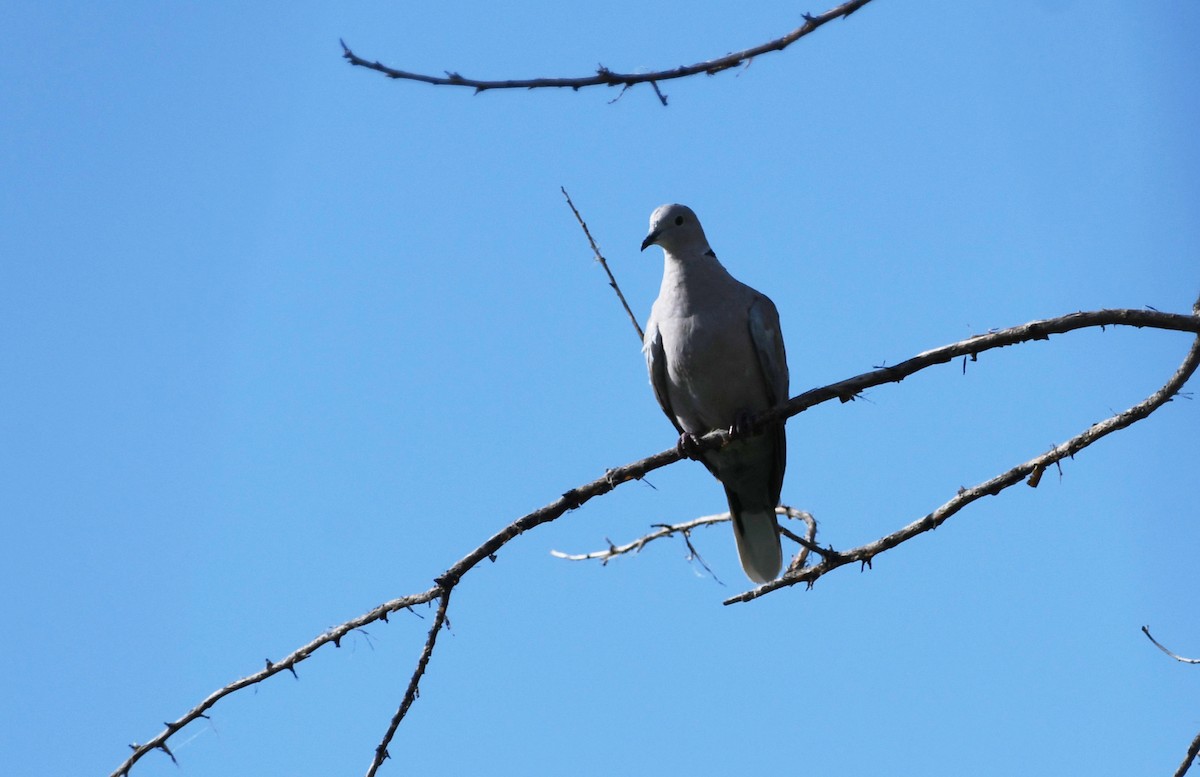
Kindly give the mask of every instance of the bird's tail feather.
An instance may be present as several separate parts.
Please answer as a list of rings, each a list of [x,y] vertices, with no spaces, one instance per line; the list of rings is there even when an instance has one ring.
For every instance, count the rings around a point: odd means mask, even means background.
[[[778,575],[782,565],[782,552],[776,516],[774,510],[737,510],[731,499],[735,539],[741,564],[746,574],[753,582],[761,584],[771,581]]]

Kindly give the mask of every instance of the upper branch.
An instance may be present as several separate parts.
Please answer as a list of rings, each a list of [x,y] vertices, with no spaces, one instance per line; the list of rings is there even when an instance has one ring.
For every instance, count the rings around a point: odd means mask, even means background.
[[[662,104],[667,105],[667,99],[657,88],[657,82],[692,76],[703,73],[710,75],[738,66],[761,54],[782,50],[832,20],[847,17],[871,0],[851,0],[819,15],[804,14],[804,24],[784,36],[751,48],[694,64],[671,69],[644,73],[618,73],[600,66],[594,75],[578,77],[558,77],[498,80],[482,80],[464,77],[456,72],[446,72],[445,76],[429,75],[396,69],[358,56],[342,40],[343,55],[352,65],[375,70],[393,79],[415,81],[441,86],[456,86],[474,89],[476,93],[495,89],[569,88],[573,90],[593,86],[622,86],[626,88],[645,83],[653,85]]]
[[[864,390],[888,383],[897,382],[928,367],[962,357],[974,358],[982,352],[1031,340],[1045,340],[1050,336],[1083,328],[1122,325],[1145,327],[1200,334],[1200,309],[1192,315],[1163,313],[1155,310],[1127,309],[1107,309],[1097,311],[1079,312],[1055,318],[1034,321],[1018,326],[992,332],[926,351],[890,367],[884,367],[826,386],[810,390],[792,398],[786,403],[759,416],[755,422],[762,423],[781,420],[835,398],[843,402],[850,401]]]

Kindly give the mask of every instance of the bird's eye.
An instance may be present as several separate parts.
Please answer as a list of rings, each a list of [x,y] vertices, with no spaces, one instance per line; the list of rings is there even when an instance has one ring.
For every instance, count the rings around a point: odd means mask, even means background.
[[[676,226],[682,225],[683,221],[684,223],[684,218],[681,216],[677,216],[674,222]]]

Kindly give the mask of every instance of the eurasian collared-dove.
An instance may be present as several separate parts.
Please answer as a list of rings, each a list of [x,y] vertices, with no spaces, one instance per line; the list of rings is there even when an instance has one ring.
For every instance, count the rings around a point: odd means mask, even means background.
[[[670,203],[654,210],[642,250],[655,243],[664,249],[665,264],[662,285],[647,323],[643,348],[656,399],[681,435],[680,446],[686,448],[689,436],[698,436],[718,428],[743,427],[748,418],[788,399],[788,370],[777,310],[769,298],[733,278],[718,261],[695,214],[686,206]],[[756,435],[739,439],[720,449],[702,452],[701,461],[725,487],[741,564],[750,580],[761,584],[775,578],[781,568],[781,549],[775,510],[779,500],[786,460],[786,440],[783,425],[773,425]]]

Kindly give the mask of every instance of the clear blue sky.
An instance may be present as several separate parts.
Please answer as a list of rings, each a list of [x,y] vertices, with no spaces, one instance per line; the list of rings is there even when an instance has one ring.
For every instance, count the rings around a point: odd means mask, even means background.
[[[467,4],[8,4],[0,12],[7,47],[0,68],[0,520],[3,526],[0,757],[10,775],[106,775],[128,751],[215,689],[389,598],[416,591],[500,526],[611,468],[671,446],[675,434],[653,400],[636,341],[558,190],[569,188],[642,319],[657,291],[662,252],[637,253],[651,209],[672,200],[695,207],[725,265],[779,304],[796,393],[982,331],[1082,309],[1147,306],[1184,313],[1200,292],[1200,5],[1182,0],[1151,4],[1033,0],[997,4],[880,1],[741,71],[667,84],[668,109],[649,90],[561,92],[472,93],[390,81],[340,60],[339,36],[363,56],[416,70],[505,78],[674,67],[762,42],[798,26],[804,6],[666,2]],[[692,568],[676,540],[602,567],[554,560],[549,550],[583,551],[725,508],[720,487],[698,465],[682,462],[522,537],[458,588],[446,634],[383,774],[913,774],[948,775],[1170,774],[1200,727],[1200,669],[1167,660],[1138,631],[1144,623],[1180,653],[1200,654],[1197,475],[1200,402],[1180,400],[1050,472],[1039,489],[1013,488],[875,562],[745,606],[720,606],[744,585],[726,526],[694,538],[724,586]],[[962,374],[957,363],[792,420],[784,500],[818,515],[823,541],[843,548],[874,539],[1150,393],[1174,370],[1190,342],[1185,335],[1109,329],[989,353]],[[183,768],[151,753],[134,775],[362,774],[399,700],[429,621],[404,614],[319,653],[298,670],[231,698],[171,742]]]

